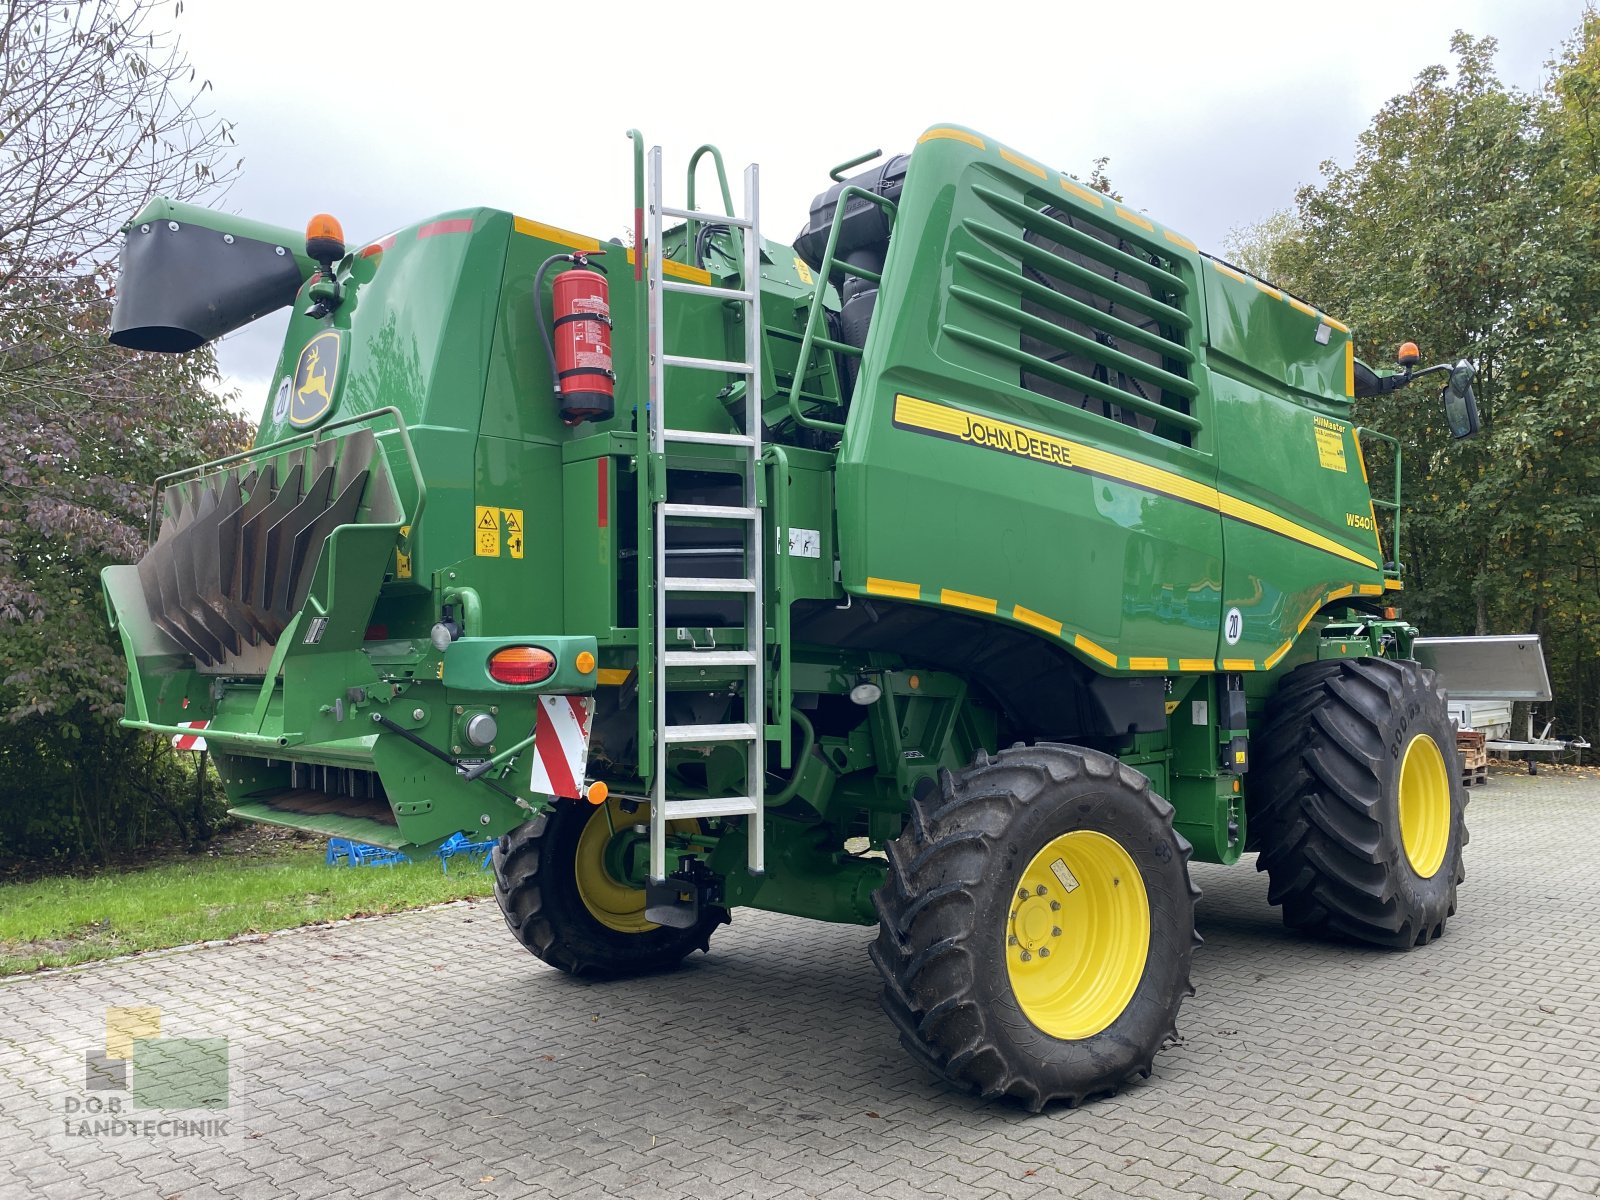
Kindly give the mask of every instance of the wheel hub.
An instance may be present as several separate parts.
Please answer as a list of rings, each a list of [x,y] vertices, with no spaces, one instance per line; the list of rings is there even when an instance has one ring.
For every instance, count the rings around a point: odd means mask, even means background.
[[[1402,760],[1399,783],[1400,840],[1410,866],[1422,879],[1431,878],[1442,866],[1449,844],[1452,820],[1451,791],[1448,769],[1437,743],[1428,734],[1417,734],[1408,745]]]
[[[1066,1041],[1089,1037],[1111,1025],[1132,1000],[1142,977],[1149,947],[1151,923],[1149,902],[1137,864],[1117,840],[1095,830],[1075,830],[1057,837],[1041,848],[1024,869],[1006,919],[1006,965],[1012,991],[1025,1015],[1043,1032]]]

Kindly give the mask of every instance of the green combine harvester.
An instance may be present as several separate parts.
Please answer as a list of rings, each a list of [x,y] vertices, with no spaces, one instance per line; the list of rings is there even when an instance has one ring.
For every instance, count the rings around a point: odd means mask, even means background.
[[[1077,1103],[1149,1074],[1190,986],[1195,937],[1190,858],[1229,865],[1253,850],[1290,927],[1407,950],[1442,934],[1462,876],[1464,790],[1443,691],[1411,655],[1417,630],[1401,619],[1397,444],[1354,423],[1351,402],[1437,372],[1451,436],[1477,429],[1467,363],[1375,372],[1356,360],[1345,324],[1201,251],[1176,231],[977,132],[938,125],[908,155],[838,167],[793,246],[762,239],[754,165],[736,207],[717,151],[693,154],[683,209],[664,204],[662,157],[634,132],[634,251],[498,210],[464,208],[349,248],[332,218],[315,218],[307,235],[158,200],[127,225],[112,341],[135,349],[184,352],[287,304],[295,308],[253,449],[158,480],[147,556],[104,572],[108,608],[129,662],[128,727],[207,742],[237,816],[421,852],[458,833],[495,836],[496,894],[513,935],[543,961],[574,975],[625,976],[676,965],[743,907],[871,926],[885,1009],[912,1055],[959,1085],[1026,1104]],[[1374,499],[1362,447],[1377,441],[1396,491]],[[695,206],[701,165],[717,177],[712,208]]]

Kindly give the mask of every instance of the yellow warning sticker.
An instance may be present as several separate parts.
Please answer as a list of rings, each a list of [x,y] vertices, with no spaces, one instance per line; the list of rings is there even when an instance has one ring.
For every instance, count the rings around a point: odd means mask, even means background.
[[[1181,703],[1181,701],[1169,700],[1165,702],[1165,711],[1166,715],[1170,716],[1174,713]]]
[[[1345,442],[1346,426],[1323,417],[1314,417],[1316,442],[1320,464],[1322,468],[1343,473],[1347,471],[1345,452]]]
[[[814,280],[813,276],[807,264],[798,256],[794,256],[794,263],[797,274],[802,283],[808,285],[813,284]]]
[[[500,510],[506,535],[506,544],[511,558],[520,559],[524,558],[525,543],[523,509],[503,508]]]
[[[477,556],[500,557],[500,509],[492,506],[476,506],[475,511],[475,552]]]
[[[404,550],[397,548],[396,553],[396,579],[408,579],[412,577],[412,562],[411,555]],[[400,533],[402,538],[409,539],[411,525],[401,526]]]

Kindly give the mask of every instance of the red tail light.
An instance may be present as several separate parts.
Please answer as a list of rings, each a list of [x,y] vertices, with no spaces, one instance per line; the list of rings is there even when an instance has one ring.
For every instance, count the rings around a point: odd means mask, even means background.
[[[556,671],[557,661],[554,655],[541,647],[529,646],[517,646],[504,648],[495,652],[488,661],[488,673],[492,679],[504,684],[529,684],[541,682],[551,677]]]

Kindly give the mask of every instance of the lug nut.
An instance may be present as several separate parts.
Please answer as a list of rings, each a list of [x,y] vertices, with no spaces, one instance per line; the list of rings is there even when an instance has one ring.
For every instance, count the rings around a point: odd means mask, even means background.
[[[1049,947],[1041,947],[1038,952],[1041,958],[1049,956],[1050,952]]]
[[[1062,935],[1062,931],[1060,927],[1053,927],[1051,936],[1055,937],[1059,937]]]
[[[1024,962],[1031,961],[1031,955],[1028,950],[1023,950],[1020,955],[1020,960]]]
[[[1048,890],[1046,886],[1041,884],[1036,887],[1036,894],[1041,897],[1047,895]]]
[[[1060,902],[1052,899],[1050,902],[1050,907],[1052,911],[1059,911],[1061,907]]]

